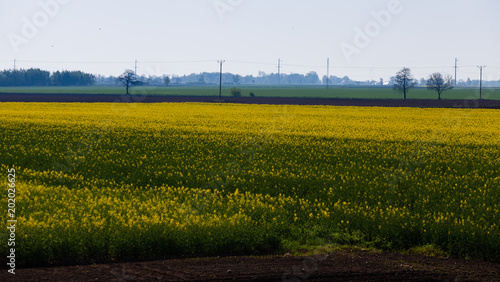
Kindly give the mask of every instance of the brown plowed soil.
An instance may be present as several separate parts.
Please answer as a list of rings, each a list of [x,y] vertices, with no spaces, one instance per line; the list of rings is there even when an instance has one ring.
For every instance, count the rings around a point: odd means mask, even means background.
[[[6,269],[0,272],[0,281],[224,281],[228,280],[243,281],[401,281],[500,281],[500,264],[478,261],[383,252],[381,253],[356,250],[339,250],[326,255],[306,256],[236,257],[183,259],[175,259],[156,261],[85,265],[42,268],[16,269],[16,275],[9,274]],[[468,108],[500,108],[500,101],[490,100],[406,100],[287,98],[270,98],[254,97],[230,98],[224,97],[225,102],[234,103],[269,104],[314,105],[363,106]],[[139,102],[146,103],[169,102],[217,102],[217,97],[153,96],[95,95],[53,94],[0,94],[0,102]]]
[[[357,250],[340,250],[327,254],[311,256],[244,257],[203,258],[105,264],[100,264],[47,268],[17,269],[15,275],[9,274],[5,269],[0,275],[0,281],[224,281],[228,280],[243,281],[400,281],[500,281],[500,264],[476,261],[403,254],[384,252],[380,253]]]
[[[295,98],[251,97],[223,97],[224,102],[231,103],[266,104],[310,105],[360,106],[410,107],[429,107],[452,108],[495,108],[500,109],[500,100],[440,100],[410,99],[406,100],[400,99],[348,99],[326,98]],[[218,102],[218,97],[202,96],[154,96],[124,95],[111,95],[89,94],[80,95],[76,94],[28,94],[0,93],[0,102],[119,102],[126,103],[133,102],[148,103],[171,102],[204,102],[211,103]]]

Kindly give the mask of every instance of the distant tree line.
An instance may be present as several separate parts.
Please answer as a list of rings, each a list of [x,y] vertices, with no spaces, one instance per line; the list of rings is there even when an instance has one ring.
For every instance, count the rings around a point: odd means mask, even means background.
[[[141,81],[146,85],[154,86],[171,85],[206,85],[219,83],[219,72],[204,72],[202,73],[193,73],[188,75],[156,76],[137,76],[137,80]],[[228,85],[233,85],[244,84],[248,85],[255,84],[266,84],[273,85],[278,84],[278,73],[267,73],[260,71],[258,76],[248,75],[244,76],[230,73],[223,73],[222,80],[223,84]],[[326,75],[320,79],[317,73],[313,71],[306,74],[279,74],[279,83],[282,85],[317,85],[326,84]],[[352,81],[348,76],[342,77],[330,76],[330,85],[375,85],[380,82],[371,81],[367,82]],[[118,77],[97,75],[95,83],[103,85],[112,85],[116,83]]]
[[[96,79],[94,75],[82,72],[83,71],[58,71],[51,73],[48,71],[42,70],[38,68],[29,68],[31,69],[9,70],[0,71],[0,86],[89,86],[95,84]]]
[[[202,73],[194,73],[187,75],[171,75],[153,76],[137,75],[137,80],[149,86],[169,86],[184,85],[199,86],[208,85],[218,85],[219,81],[219,72],[204,72]],[[244,76],[230,73],[223,73],[222,79],[223,85],[237,85],[241,84],[248,85],[278,85],[278,73],[266,73],[261,71],[257,76],[249,75]],[[280,74],[280,85],[326,85],[327,83],[327,76],[319,77],[316,72],[310,72],[306,74]],[[331,75],[329,79],[328,84],[334,86],[390,86],[394,85],[396,81],[394,76],[385,82],[384,79],[360,81],[352,79],[348,76],[339,77]],[[97,75],[96,80],[96,84],[103,85],[118,85],[117,76],[109,76]],[[456,81],[458,86],[479,86],[479,80],[472,80],[468,79]],[[418,80],[414,79],[413,81],[416,86],[425,87],[427,79],[422,78]],[[483,86],[500,86],[500,80],[498,81],[483,81]]]
[[[88,86],[96,84],[101,85],[119,85],[118,76],[114,76],[94,75],[80,71],[61,71],[51,72],[35,68],[30,69],[8,70],[0,71],[0,86]],[[279,79],[279,85],[324,85],[328,84],[334,86],[391,86],[395,84],[395,76],[391,77],[387,82],[382,79],[377,81],[373,80],[359,81],[352,79],[347,76],[340,77],[331,75],[328,80],[327,75],[320,78],[316,72],[312,71],[306,74],[299,74],[295,73],[287,74],[280,74]],[[138,82],[134,85],[164,86],[167,85],[215,85],[219,83],[219,72],[203,72],[180,76],[178,75],[147,76],[143,75],[135,76]],[[260,71],[257,76],[251,75],[241,75],[229,73],[223,73],[222,82],[226,85],[237,85],[241,84],[250,85],[278,85],[278,73],[267,73]],[[479,80],[472,80],[468,78],[467,80],[460,79],[457,83],[458,86],[479,86]],[[413,80],[414,84],[422,87],[426,87],[426,79],[422,78]],[[483,86],[500,86],[500,80],[498,81],[483,81]]]

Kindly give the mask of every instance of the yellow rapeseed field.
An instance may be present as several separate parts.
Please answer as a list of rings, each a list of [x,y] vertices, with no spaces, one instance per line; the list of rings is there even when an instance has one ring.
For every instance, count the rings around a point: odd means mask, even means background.
[[[23,265],[56,264],[60,262],[85,262],[187,255],[260,254],[301,245],[346,244],[366,244],[389,249],[402,249],[428,245],[452,255],[474,257],[494,261],[500,261],[500,111],[475,109],[438,109],[176,103],[147,104],[92,103],[2,103],[0,109],[0,166],[5,175],[2,202],[7,203],[7,169],[16,169],[16,209],[17,223],[16,246]],[[6,254],[8,246],[2,243],[0,250]]]

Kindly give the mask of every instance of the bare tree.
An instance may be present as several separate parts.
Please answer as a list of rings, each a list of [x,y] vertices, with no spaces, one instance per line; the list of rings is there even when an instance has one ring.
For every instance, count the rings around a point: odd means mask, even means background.
[[[171,81],[169,77],[165,75],[163,78],[163,82],[165,86],[168,86],[169,85]]]
[[[124,71],[124,73],[117,78],[117,79],[122,85],[126,87],[126,93],[128,96],[129,92],[129,88],[134,85],[138,84],[138,82],[136,74],[132,70],[128,69]]]
[[[406,95],[409,90],[415,86],[415,83],[413,77],[409,68],[404,68],[398,72],[394,78],[394,84],[393,89],[399,92],[404,94],[404,98],[405,100],[407,95]]]
[[[451,76],[449,75],[445,76],[445,77],[440,73],[437,72],[430,75],[426,82],[427,89],[429,90],[433,90],[438,92],[438,99],[441,100],[441,93],[445,91],[450,90],[454,88],[453,84],[453,80]]]

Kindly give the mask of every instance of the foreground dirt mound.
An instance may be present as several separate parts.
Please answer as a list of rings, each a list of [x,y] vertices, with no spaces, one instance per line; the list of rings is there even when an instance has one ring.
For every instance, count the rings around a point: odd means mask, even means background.
[[[404,100],[400,99],[348,99],[326,98],[283,98],[261,97],[224,97],[224,102],[233,103],[262,104],[314,105],[358,106],[410,107],[429,107],[452,108],[500,108],[500,101],[496,100],[437,100],[415,99]],[[28,94],[0,93],[0,102],[121,102],[125,103],[134,102],[147,103],[170,102],[217,102],[218,97],[196,96],[157,96],[111,95],[89,94],[82,95],[74,94]]]
[[[421,281],[500,281],[500,264],[490,263],[471,260],[465,260],[390,253],[379,253],[357,250],[344,250],[323,255],[309,256],[249,257],[204,258],[105,264],[47,268],[17,269],[15,275],[9,274],[5,269],[0,275],[0,281],[219,281],[224,280],[247,281],[381,281],[400,281],[404,280]]]

